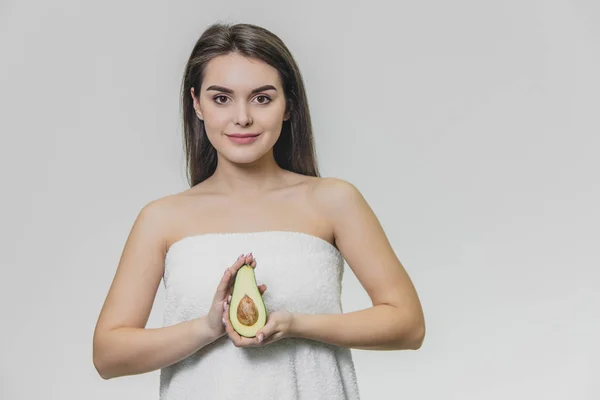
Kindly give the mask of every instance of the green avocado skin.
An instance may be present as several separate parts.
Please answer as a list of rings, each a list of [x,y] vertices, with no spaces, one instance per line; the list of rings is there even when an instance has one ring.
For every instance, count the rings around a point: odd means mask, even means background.
[[[262,328],[266,323],[267,313],[265,305],[257,285],[254,270],[250,265],[244,265],[237,272],[233,288],[229,311],[229,318],[234,330],[241,336],[252,338],[256,336],[258,330]],[[251,326],[247,326],[243,324],[238,320],[237,315],[238,306],[241,299],[246,295],[252,299],[258,311],[258,320]]]

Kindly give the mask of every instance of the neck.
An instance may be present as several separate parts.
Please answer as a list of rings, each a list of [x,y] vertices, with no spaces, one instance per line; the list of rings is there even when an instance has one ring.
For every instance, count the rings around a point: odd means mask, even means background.
[[[278,166],[274,158],[272,150],[263,157],[251,163],[240,164],[230,162],[219,155],[216,171],[210,178],[215,189],[221,192],[233,195],[255,195],[268,190],[281,186],[284,170]]]

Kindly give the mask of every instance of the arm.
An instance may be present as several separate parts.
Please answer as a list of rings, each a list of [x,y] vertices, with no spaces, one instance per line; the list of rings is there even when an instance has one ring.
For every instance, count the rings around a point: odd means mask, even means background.
[[[108,379],[120,376],[138,374],[159,369],[172,364],[190,355],[219,337],[210,327],[205,317],[183,322],[172,326],[154,329],[145,328],[164,269],[164,260],[166,249],[166,243],[164,239],[165,216],[164,205],[154,201],[143,208],[135,222],[127,241],[113,281],[98,320],[93,336],[93,363],[102,378]]]
[[[210,330],[206,321],[207,316],[202,317],[167,327],[151,329],[128,327],[121,327],[105,330],[102,334],[98,334],[94,341],[94,365],[102,378],[106,379],[149,372],[168,366],[191,355],[201,348],[211,343],[219,337]]]
[[[317,205],[329,220],[333,229],[337,246],[371,299],[373,306],[367,309],[343,314],[325,315],[293,314],[288,335],[316,340],[340,346],[362,349],[383,350],[417,349],[421,347],[425,333],[424,315],[415,289],[408,275],[393,250],[377,218],[359,191],[352,184],[336,179],[323,179],[314,190],[313,196]]]

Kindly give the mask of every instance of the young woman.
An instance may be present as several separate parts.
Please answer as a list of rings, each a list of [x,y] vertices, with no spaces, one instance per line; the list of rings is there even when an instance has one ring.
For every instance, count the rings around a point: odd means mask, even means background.
[[[421,348],[425,332],[424,316],[417,293],[369,205],[353,185],[341,179],[319,177],[315,156],[310,115],[302,77],[292,56],[277,35],[251,24],[216,24],[208,28],[198,40],[187,63],[182,88],[182,100],[189,189],[148,203],[139,213],[126,242],[119,265],[97,323],[93,346],[95,368],[104,379],[160,370],[160,399],[359,399],[359,391],[350,349],[396,350]],[[344,260],[372,299],[371,308],[344,314],[340,299]],[[239,326],[240,292],[250,293],[254,313],[263,308],[267,320],[250,335],[241,336],[232,321]],[[145,328],[161,278],[165,284],[166,299],[163,328]],[[236,287],[237,271],[244,271],[245,287]]]

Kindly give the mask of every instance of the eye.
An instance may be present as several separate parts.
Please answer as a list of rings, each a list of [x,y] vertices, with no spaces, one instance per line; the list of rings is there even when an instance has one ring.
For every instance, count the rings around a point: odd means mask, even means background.
[[[227,96],[222,95],[218,95],[213,98],[213,100],[218,104],[225,104],[225,103],[217,101],[217,99],[221,98],[221,99],[225,98],[223,99],[228,99]]]
[[[260,98],[268,100],[266,101],[259,101],[259,104],[267,104],[271,102],[271,100],[268,96],[264,95],[260,95],[256,97],[256,99],[260,99]]]

